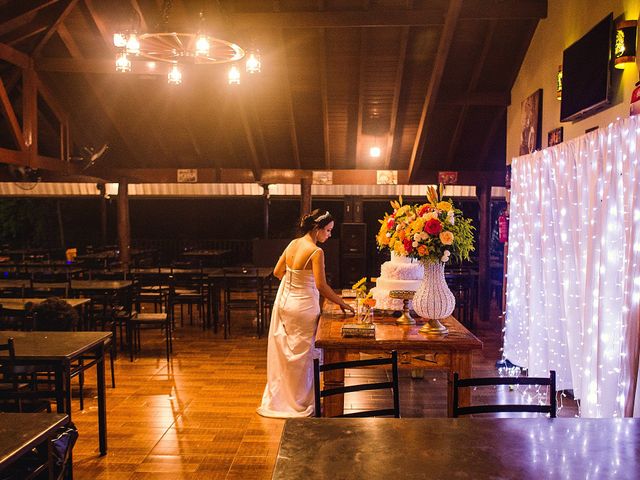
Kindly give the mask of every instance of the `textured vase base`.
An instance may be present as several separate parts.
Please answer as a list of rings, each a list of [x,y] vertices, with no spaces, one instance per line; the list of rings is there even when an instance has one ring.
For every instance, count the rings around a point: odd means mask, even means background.
[[[421,327],[419,331],[420,333],[429,334],[445,335],[448,334],[448,328],[441,323],[438,319],[428,319],[426,323]]]

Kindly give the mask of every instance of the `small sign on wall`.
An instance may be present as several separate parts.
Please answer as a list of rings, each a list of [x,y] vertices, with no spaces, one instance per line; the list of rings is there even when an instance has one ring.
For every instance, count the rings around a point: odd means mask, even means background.
[[[377,170],[377,184],[382,185],[395,185],[398,183],[397,174],[397,170]]]
[[[177,183],[197,183],[198,179],[198,169],[177,169]]]
[[[329,185],[333,184],[333,172],[329,171],[312,171],[312,184],[321,185]]]
[[[438,183],[445,185],[450,185],[457,184],[458,180],[458,172],[454,171],[439,171],[438,174]]]

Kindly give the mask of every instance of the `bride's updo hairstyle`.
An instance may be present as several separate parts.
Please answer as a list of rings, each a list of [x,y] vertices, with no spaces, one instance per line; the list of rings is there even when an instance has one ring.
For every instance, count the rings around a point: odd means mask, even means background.
[[[315,209],[309,214],[304,215],[301,219],[299,225],[299,230],[302,236],[311,231],[315,228],[323,228],[330,223],[334,221],[334,219],[331,214],[327,211],[322,209]]]

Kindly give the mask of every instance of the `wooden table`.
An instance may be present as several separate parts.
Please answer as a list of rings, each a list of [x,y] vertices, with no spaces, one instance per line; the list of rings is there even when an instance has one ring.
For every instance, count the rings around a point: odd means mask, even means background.
[[[640,419],[611,419],[541,418],[421,418],[403,419],[381,418],[351,419],[290,419],[286,421],[272,479],[281,480],[318,479],[346,480],[364,478],[371,480],[400,478],[404,480],[425,479],[536,479],[637,479],[640,471]]]
[[[420,333],[421,321],[415,326],[399,326],[395,324],[395,318],[387,316],[378,316],[373,319],[376,325],[376,338],[344,338],[341,333],[343,323],[356,321],[353,317],[346,317],[333,308],[329,311],[322,313],[316,335],[315,346],[324,350],[324,363],[333,363],[360,358],[360,353],[375,354],[397,350],[399,368],[445,370],[448,374],[447,409],[448,415],[452,417],[453,381],[453,373],[458,372],[462,378],[471,377],[471,360],[473,350],[482,349],[482,342],[451,316],[441,321],[449,330],[448,335],[428,335]],[[333,416],[343,414],[344,396],[335,395],[324,399],[323,416]],[[329,372],[325,372],[324,383],[329,388],[344,386],[344,370],[336,370]],[[470,392],[460,392],[460,401],[462,405],[468,405],[470,400]]]
[[[30,453],[31,449],[54,437],[60,427],[66,425],[69,421],[69,416],[62,414],[36,413],[0,413],[0,471],[4,470],[26,453]]]
[[[81,359],[89,360],[85,365],[85,369],[96,364],[97,372],[98,414],[99,426],[99,443],[101,456],[107,453],[107,432],[104,360],[105,346],[111,340],[112,332],[40,332],[0,331],[0,343],[6,343],[10,337],[14,338],[16,364],[21,365],[40,366],[52,366],[55,370],[55,392],[57,409],[58,413],[66,413],[71,420],[71,364]]]
[[[18,315],[23,318],[26,308],[29,303],[34,307],[46,300],[45,298],[0,298],[0,303],[3,311],[8,311]],[[73,309],[78,309],[81,320],[79,329],[87,325],[87,321],[85,311],[85,307],[91,302],[91,298],[59,298],[69,304]],[[22,328],[25,328],[23,320]]]

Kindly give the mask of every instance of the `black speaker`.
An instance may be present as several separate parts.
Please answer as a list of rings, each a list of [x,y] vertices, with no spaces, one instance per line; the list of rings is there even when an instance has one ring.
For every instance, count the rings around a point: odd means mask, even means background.
[[[366,235],[367,227],[366,223],[343,223],[341,227],[341,233],[340,237],[341,243],[341,252],[343,256],[366,256]]]

